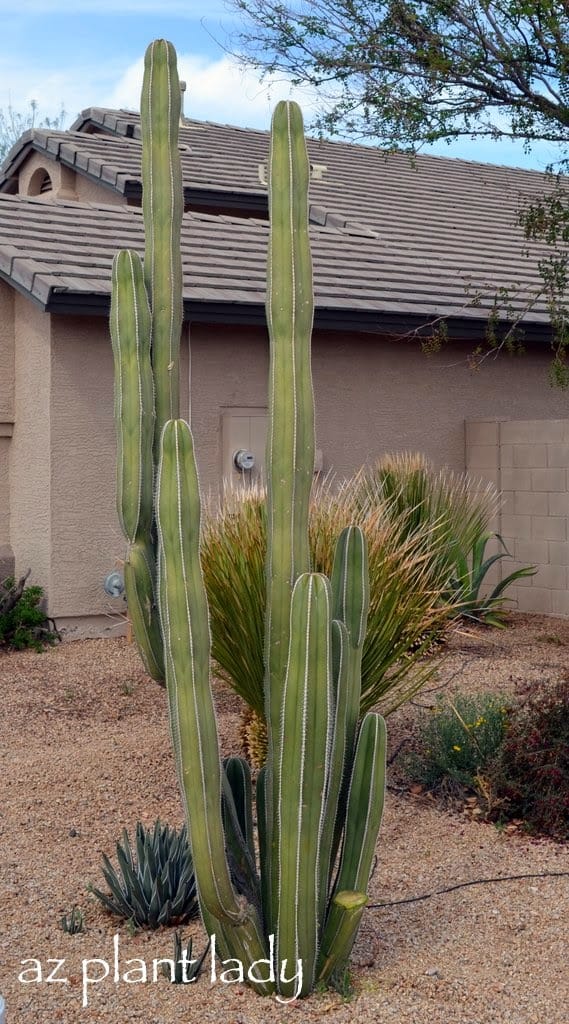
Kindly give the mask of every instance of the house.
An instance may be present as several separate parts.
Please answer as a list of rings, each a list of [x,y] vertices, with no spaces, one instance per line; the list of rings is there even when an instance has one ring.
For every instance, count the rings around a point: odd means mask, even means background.
[[[544,573],[516,591],[520,608],[569,614],[567,583],[567,397],[548,386],[550,332],[546,305],[534,304],[525,319],[525,356],[488,359],[477,373],[468,366],[468,355],[482,338],[497,289],[507,289],[509,310],[522,312],[539,283],[536,249],[528,258],[517,215],[521,205],[544,191],[545,179],[540,173],[428,156],[387,155],[370,147],[310,140],[311,172],[310,213],[316,301],[313,359],[317,420],[318,469],[344,476],[387,451],[420,450],[440,465],[490,478],[507,493],[501,528],[518,560],[539,562]],[[70,636],[114,631],[123,605],[103,593],[103,578],[119,565],[124,549],[114,505],[115,455],[112,358],[108,328],[111,259],[120,246],[143,250],[139,115],[95,108],[85,110],[68,132],[26,132],[0,168],[0,567],[4,574],[29,568],[48,594],[49,612]],[[182,342],[183,411],[192,421],[203,488],[217,492],[223,477],[238,476],[233,454],[243,448],[254,455],[253,475],[263,470],[268,358],[264,311],[267,205],[268,133],[187,120],[179,131],[186,208],[182,239],[185,319]],[[444,319],[450,340],[440,353],[426,357],[419,336]],[[191,334],[191,415],[189,339]]]

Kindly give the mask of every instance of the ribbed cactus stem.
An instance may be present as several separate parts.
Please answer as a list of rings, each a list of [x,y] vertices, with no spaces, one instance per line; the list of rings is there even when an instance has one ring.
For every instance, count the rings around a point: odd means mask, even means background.
[[[141,541],[129,546],[124,565],[124,578],[128,612],[137,645],[146,669],[152,678],[163,684],[165,680],[162,634],[157,602],[156,583],[156,570],[153,547],[149,542]]]
[[[199,874],[201,899],[211,913],[237,923],[244,915],[236,903],[226,862],[221,812],[221,771],[217,731],[210,686],[210,638],[207,603],[199,561],[200,523],[200,500],[191,433],[185,421],[173,420],[166,424],[163,433],[157,483],[156,508],[159,539],[159,598],[164,644],[171,727],[178,774],[187,806],[194,863]]]
[[[117,499],[120,522],[130,545],[124,569],[130,615],[145,664],[155,678],[166,678],[174,758],[187,818],[202,919],[224,957],[237,958],[247,972],[254,961],[267,959],[270,935],[275,934],[277,969],[287,961],[289,982],[277,971],[276,989],[282,997],[307,996],[318,977],[326,982],[346,964],[366,902],[366,892],[383,805],[385,778],[385,725],[379,715],[367,714],[355,742],[361,685],[361,660],[369,601],[366,540],[358,527],[348,527],[339,538],[331,581],[309,569],[308,512],[314,461],[314,411],[310,359],[313,300],[308,224],[309,167],[299,108],[292,102],[279,103],[273,116],[270,165],[270,237],[266,311],[271,343],[269,395],[266,662],[267,764],[258,777],[256,794],[260,874],[253,835],[252,784],[248,764],[238,757],[221,764],[210,677],[211,647],[208,608],[200,560],[201,505],[191,429],[179,416],[179,349],[182,315],[182,276],[180,238],[183,198],[178,140],[180,93],[174,48],[160,39],[147,49],[141,109],[143,153],[143,208],[146,242],[144,269],[136,253],[122,251],[114,262],[111,326],[115,364],[115,412],[118,444]],[[257,992],[270,993],[275,985],[249,977]],[[339,839],[343,843],[337,875],[332,881]],[[302,963],[302,987],[292,969]]]
[[[151,314],[144,282],[142,263],[137,253],[130,250],[123,250],[115,256],[112,269],[112,292],[110,325],[115,369],[115,420],[117,431],[117,480],[116,495],[118,516],[125,537],[131,542],[146,538],[151,528],[153,511],[152,454],[154,419],[154,401],[151,359]]]
[[[334,896],[330,913],[330,925],[325,932],[320,952],[318,972],[318,982],[324,984],[330,981],[333,974],[337,974],[346,966],[350,951],[354,942],[368,898],[365,893],[341,891]]]
[[[386,748],[386,729],[384,720],[378,713],[368,712],[362,721],[358,737],[348,796],[343,844],[338,874],[335,885],[335,892],[347,890],[366,892],[378,833],[383,813],[385,792]]]
[[[182,292],[182,266],[180,236],[183,211],[183,190],[180,155],[178,144],[181,104],[181,94],[174,46],[169,42],[160,38],[151,43],[145,54],[141,107],[143,208],[145,235],[144,273],[152,311],[152,356],[155,384],[156,424],[155,431],[155,455],[157,459],[161,433],[166,420],[179,417],[179,351],[183,311]]]
[[[328,578],[318,574],[303,574],[298,578],[293,591],[290,618],[290,639],[281,720],[280,756],[277,778],[277,816],[279,825],[278,878],[277,961],[292,963],[302,960],[303,972],[302,996],[308,994],[313,987],[321,924],[320,893],[327,880],[321,878],[321,841],[324,828],[326,804],[326,786],[329,769],[330,738],[333,718],[330,630],[331,595]],[[288,997],[294,993],[294,983],[280,985],[280,991]]]
[[[311,333],[313,317],[312,267],[308,231],[308,200],[309,166],[300,108],[293,102],[279,102],[275,109],[272,122],[269,180],[270,234],[267,279],[267,319],[270,338],[269,404],[269,426],[267,448],[267,487],[268,525],[266,644],[266,696],[269,733],[269,752],[267,797],[269,820],[269,853],[272,865],[270,885],[272,893],[266,912],[271,923],[276,920],[278,822],[275,816],[276,784],[273,766],[279,763],[280,714],[289,643],[291,593],[297,577],[310,569],[308,533],[308,512],[314,465],[314,406],[311,372]]]
[[[124,575],[127,605],[137,644],[147,671],[157,681],[164,683],[162,643],[155,588],[155,556],[150,537],[153,515],[153,471],[154,397],[151,361],[151,317],[140,258],[136,252],[125,250],[118,253],[113,262],[111,312],[110,325],[114,362],[115,396],[115,420],[117,440],[117,511],[124,535],[131,542],[125,562]]]

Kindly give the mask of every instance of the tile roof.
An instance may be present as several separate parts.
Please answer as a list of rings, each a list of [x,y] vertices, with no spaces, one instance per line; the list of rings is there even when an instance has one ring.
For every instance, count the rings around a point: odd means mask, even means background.
[[[373,147],[309,139],[308,146],[313,168],[310,209],[317,306],[334,314],[350,310],[377,325],[387,323],[388,314],[424,318],[449,315],[473,326],[486,316],[497,288],[510,289],[512,309],[521,309],[539,284],[537,247],[529,259],[517,216],[523,201],[543,193],[548,181],[541,173],[438,157],[385,154]],[[132,207],[91,205],[18,198],[0,194],[0,273],[48,308],[83,299],[89,309],[108,301],[111,257],[119,246],[142,247],[141,213]],[[202,214],[197,209],[185,215],[183,242],[186,305],[213,302],[263,305],[267,223],[259,219]],[[91,109],[83,113],[71,132],[28,132],[3,164],[0,187],[5,189],[30,149],[40,150],[125,194],[140,193],[140,126],[137,114]],[[239,197],[262,215],[268,201],[264,175],[269,140],[266,132],[187,120],[179,133],[186,199],[196,194]],[[530,322],[543,325],[548,319],[544,304],[531,311]]]
[[[109,303],[111,263],[117,248],[128,247],[143,251],[143,223],[140,209],[113,205],[106,206],[5,196],[0,196],[0,275],[49,310],[107,312]],[[358,314],[368,322],[368,329],[382,329],[390,315],[426,319],[433,316],[458,317],[479,323],[492,304],[488,295],[482,304],[469,307],[464,280],[457,272],[455,255],[431,246],[427,257],[427,238],[423,249],[402,251],[400,244],[354,234],[338,225],[311,226],[317,308],[331,320],[340,313]],[[262,308],[265,295],[265,269],[268,222],[249,218],[218,216],[192,212],[184,215],[182,246],[186,316],[200,304],[217,303],[235,310],[235,304]],[[472,258],[469,271],[472,288],[486,286],[492,296],[500,269],[500,280],[522,285],[523,292],[530,292],[536,280],[527,267],[524,280],[487,258],[483,272]],[[544,309],[533,316],[534,321],[545,323],[547,317]],[[488,282],[483,276],[493,273]]]

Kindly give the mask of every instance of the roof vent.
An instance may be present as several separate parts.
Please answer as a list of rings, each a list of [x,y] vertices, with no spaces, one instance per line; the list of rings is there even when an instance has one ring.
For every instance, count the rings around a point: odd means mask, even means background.
[[[49,173],[45,167],[38,167],[33,173],[28,183],[26,192],[28,196],[38,196],[47,194],[53,190],[53,184]]]
[[[323,180],[324,174],[328,170],[327,165],[315,163],[310,163],[311,179],[314,180]]]

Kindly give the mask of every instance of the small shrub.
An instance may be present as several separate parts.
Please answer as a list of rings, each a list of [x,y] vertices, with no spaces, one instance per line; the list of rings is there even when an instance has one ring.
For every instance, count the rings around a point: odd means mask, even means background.
[[[503,812],[508,818],[523,819],[528,830],[543,833],[562,840],[569,839],[569,677],[551,687],[539,689],[509,716],[503,744],[491,767],[490,778],[495,791],[504,801]]]
[[[122,843],[117,841],[116,849],[119,871],[115,869],[107,856],[103,854],[102,872],[111,892],[105,893],[92,886],[88,888],[111,913],[124,918],[135,926],[146,926],[152,928],[185,922],[198,913],[197,897],[192,858],[185,825],[179,833],[157,821],[152,831],[139,822],[136,826],[135,853],[132,849],[127,830],[123,831]]]
[[[486,767],[499,749],[505,734],[508,709],[500,697],[488,693],[470,697],[458,695],[446,704],[439,700],[425,716],[420,726],[420,750],[407,759],[407,769],[412,778],[431,788],[440,788],[445,781],[450,780],[459,786],[478,791],[479,787],[478,779],[486,771]]]
[[[0,583],[0,645],[14,650],[33,649],[41,652],[46,645],[52,645],[60,637],[55,629],[50,628],[50,621],[40,606],[45,594],[40,586],[24,587],[29,572],[17,582],[14,577],[9,577]]]

